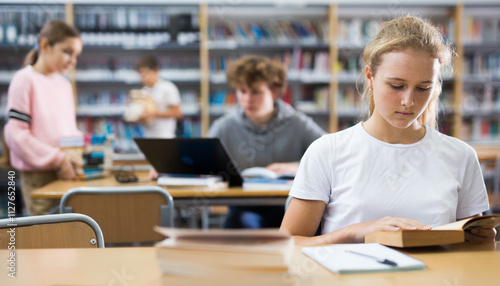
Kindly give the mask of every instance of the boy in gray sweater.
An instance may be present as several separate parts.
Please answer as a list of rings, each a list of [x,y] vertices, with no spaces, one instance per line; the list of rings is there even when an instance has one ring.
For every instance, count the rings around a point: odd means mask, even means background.
[[[235,90],[238,104],[238,108],[218,119],[214,122],[209,131],[209,137],[218,137],[228,149],[240,170],[256,166],[265,167],[279,174],[296,174],[300,159],[310,144],[325,133],[311,118],[296,110],[280,98],[286,88],[286,71],[282,64],[261,56],[250,55],[241,58],[228,67],[226,74],[228,81]],[[284,213],[284,206],[254,206],[248,207],[232,206],[230,210],[224,226],[228,228],[256,228],[279,227]]]

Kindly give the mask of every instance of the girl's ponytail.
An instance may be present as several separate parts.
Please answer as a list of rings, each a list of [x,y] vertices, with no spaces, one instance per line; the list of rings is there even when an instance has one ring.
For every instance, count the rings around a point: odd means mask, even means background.
[[[22,66],[34,65],[36,62],[38,58],[39,54],[38,50],[37,50],[33,48],[29,52],[26,56],[24,61],[24,65]]]

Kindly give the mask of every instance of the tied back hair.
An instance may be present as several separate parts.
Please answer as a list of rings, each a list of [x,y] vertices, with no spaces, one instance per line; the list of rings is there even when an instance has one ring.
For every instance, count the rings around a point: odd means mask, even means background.
[[[371,66],[372,76],[375,76],[378,68],[381,64],[383,59],[383,55],[387,53],[402,51],[409,48],[427,53],[430,57],[437,58],[442,67],[446,67],[451,69],[451,60],[456,54],[450,44],[446,42],[439,29],[430,23],[416,16],[409,15],[394,19],[386,23],[380,31],[366,46],[363,52],[363,59],[366,65]],[[417,120],[422,125],[428,125],[437,130],[439,96],[442,90],[442,82],[441,75],[439,75],[439,80],[434,86],[434,91],[428,106]],[[365,76],[363,79],[364,86],[362,96],[364,98],[368,97],[370,116],[373,114],[374,108],[373,92],[371,92]]]
[[[30,50],[26,57],[24,62],[24,66],[30,65],[34,65],[38,59],[39,55],[39,47],[41,39],[46,38],[50,46],[63,41],[69,38],[80,38],[80,34],[78,30],[73,26],[69,25],[62,21],[58,20],[53,20],[44,25],[39,34],[37,38],[37,42],[34,48]]]

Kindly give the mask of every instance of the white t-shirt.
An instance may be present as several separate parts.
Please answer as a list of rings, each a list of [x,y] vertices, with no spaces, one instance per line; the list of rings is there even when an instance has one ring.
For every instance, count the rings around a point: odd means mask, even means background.
[[[157,103],[157,109],[161,112],[166,110],[169,106],[176,105],[180,105],[180,101],[181,102],[178,88],[170,81],[159,80],[152,88],[145,87],[142,89],[150,94]],[[151,124],[147,124],[145,128],[145,137],[167,138],[171,138],[175,137],[176,123],[177,122],[175,118],[155,118]]]
[[[414,144],[390,144],[379,140],[369,135],[360,123],[355,126],[333,134],[324,135],[311,144],[301,160],[299,169],[290,193],[293,197],[311,200],[321,200],[327,204],[323,217],[323,226],[322,233],[328,233],[355,223],[367,222],[388,216],[410,218],[432,226],[437,226],[486,211],[489,207],[487,194],[480,167],[475,150],[464,142],[441,133],[427,126],[424,138]]]

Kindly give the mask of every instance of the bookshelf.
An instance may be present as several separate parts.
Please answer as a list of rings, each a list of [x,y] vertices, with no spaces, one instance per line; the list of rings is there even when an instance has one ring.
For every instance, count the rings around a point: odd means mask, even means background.
[[[487,145],[498,143],[500,139],[498,132],[500,113],[500,52],[499,48],[500,40],[500,5],[492,7],[477,5],[464,10],[463,18],[463,52],[464,56],[463,67],[463,138],[476,144]]]
[[[225,80],[224,71],[228,63],[242,55],[252,53],[266,55],[284,62],[288,66],[289,84],[288,100],[298,109],[307,113],[330,133],[343,129],[355,123],[366,110],[360,110],[360,100],[355,84],[363,64],[359,57],[366,40],[378,30],[386,19],[409,12],[423,16],[440,25],[450,41],[454,43],[458,56],[455,65],[455,73],[444,77],[440,126],[442,131],[473,143],[498,144],[498,118],[500,114],[500,69],[497,64],[500,36],[499,17],[500,5],[492,1],[465,1],[460,5],[447,0],[391,5],[383,1],[356,4],[348,1],[329,3],[322,1],[311,1],[306,5],[244,1],[230,3],[190,1],[186,2],[160,0],[138,3],[126,0],[118,5],[111,1],[68,1],[63,4],[48,4],[44,1],[1,1],[0,23],[3,31],[8,27],[17,31],[19,36],[15,42],[7,42],[6,33],[0,42],[0,49],[5,57],[0,57],[0,106],[5,106],[8,84],[13,73],[19,68],[26,53],[34,42],[37,30],[47,19],[64,18],[81,29],[85,46],[76,71],[69,76],[75,87],[79,112],[78,119],[82,128],[98,130],[122,130],[119,116],[125,104],[124,96],[129,89],[141,86],[133,67],[137,57],[146,53],[157,55],[165,68],[161,72],[162,77],[173,81],[181,91],[183,108],[186,118],[183,123],[186,136],[206,136],[211,121],[232,107],[235,102],[234,95]],[[122,133],[135,133],[133,129]]]
[[[35,1],[27,1],[21,4],[1,3],[0,21],[1,31],[9,31],[9,37],[0,38],[0,50],[5,57],[0,57],[0,105],[2,114],[5,113],[8,85],[13,75],[22,65],[25,56],[34,44],[39,30],[50,19],[61,19],[73,24],[80,30],[84,44],[84,53],[80,56],[77,68],[69,73],[68,77],[74,87],[75,101],[77,105],[77,120],[79,129],[86,133],[115,133],[117,139],[115,149],[119,152],[138,152],[131,138],[144,134],[142,125],[124,123],[121,118],[126,105],[126,94],[130,89],[141,87],[138,75],[135,71],[135,63],[138,58],[146,54],[152,54],[158,57],[161,67],[160,76],[175,83],[179,87],[185,119],[179,124],[182,136],[200,136],[200,105],[199,94],[200,74],[198,13],[198,5],[164,5],[164,3],[150,3],[143,5],[132,4],[124,5],[85,3],[46,4]]]
[[[137,152],[136,146],[133,142],[133,137],[141,137],[144,133],[144,127],[139,124],[124,123],[121,118],[127,104],[127,94],[130,89],[141,88],[139,75],[135,70],[135,64],[142,55],[153,55],[158,58],[160,65],[160,77],[173,82],[179,88],[184,118],[178,125],[178,136],[200,136],[200,111],[199,88],[200,83],[199,32],[198,18],[199,10],[198,5],[163,5],[159,3],[139,5],[135,4],[119,5],[107,4],[91,5],[83,3],[66,5],[72,7],[74,24],[81,32],[85,46],[77,67],[74,81],[77,88],[78,100],[78,127],[86,133],[116,133],[115,149],[119,152]]]
[[[86,132],[118,132],[118,151],[134,151],[130,138],[141,133],[140,126],[125,126],[120,116],[125,104],[125,95],[128,90],[140,87],[139,79],[133,68],[136,58],[148,52],[158,56],[164,69],[161,76],[175,83],[181,91],[182,105],[185,116],[182,123],[184,136],[206,136],[211,122],[231,107],[235,100],[223,74],[224,66],[236,57],[251,53],[266,55],[287,62],[289,69],[289,86],[288,99],[296,108],[305,112],[327,131],[332,132],[344,129],[357,122],[366,111],[360,109],[360,100],[355,84],[362,67],[360,56],[365,41],[389,18],[410,12],[427,18],[441,26],[447,37],[455,45],[458,56],[454,64],[454,74],[445,75],[441,98],[440,125],[441,131],[466,141],[480,150],[484,148],[497,148],[500,144],[498,129],[500,122],[500,66],[499,62],[500,30],[500,4],[494,0],[464,0],[459,3],[450,0],[396,1],[307,1],[307,4],[281,1],[208,1],[190,0],[183,1],[145,0],[140,2],[129,0],[116,1],[76,0],[53,2],[30,0],[0,1],[0,120],[4,121],[8,85],[13,75],[22,65],[25,56],[34,43],[38,31],[48,19],[64,19],[80,28],[84,41],[84,49],[76,70],[68,75],[75,88],[79,127]],[[314,33],[303,33],[304,37],[282,36],[276,31],[295,24],[296,29],[309,27],[309,22],[313,25]],[[260,37],[244,37],[230,29],[239,26],[249,26],[261,31]],[[483,161],[484,172],[489,190],[494,166],[491,158]],[[145,15],[153,15],[150,20],[135,27],[129,26],[130,18],[139,19]],[[190,17],[190,29],[177,29],[178,25],[186,22]],[[88,17],[92,16],[103,26],[93,27]]]

